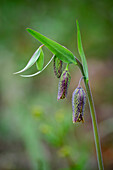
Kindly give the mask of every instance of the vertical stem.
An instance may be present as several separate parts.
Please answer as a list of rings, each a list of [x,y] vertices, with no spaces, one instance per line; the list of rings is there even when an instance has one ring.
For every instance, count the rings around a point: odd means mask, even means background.
[[[98,164],[100,170],[104,170],[102,155],[101,150],[100,140],[99,136],[98,127],[96,115],[94,104],[92,95],[89,83],[86,81],[84,72],[83,67],[80,61],[76,58],[77,63],[79,68],[80,68],[81,72],[84,77],[84,81],[87,93],[88,99],[90,110],[92,122],[94,137],[96,149]]]
[[[102,156],[101,149],[100,140],[99,136],[98,127],[96,115],[94,104],[93,99],[91,92],[91,90],[89,84],[89,83],[84,80],[87,93],[89,104],[92,121],[92,124],[93,128],[94,136],[96,148],[97,157],[99,169],[102,170],[104,169],[103,164]]]

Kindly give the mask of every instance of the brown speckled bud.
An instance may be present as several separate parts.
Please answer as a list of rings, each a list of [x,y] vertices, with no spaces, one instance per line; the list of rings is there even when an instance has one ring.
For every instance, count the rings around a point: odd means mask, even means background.
[[[65,99],[63,98],[67,97],[67,93],[71,78],[71,76],[68,70],[69,69],[65,69],[62,74],[60,78],[60,79],[58,87],[58,95],[57,99],[59,100],[60,99]]]
[[[55,56],[54,59],[54,72],[57,78],[60,78],[62,73],[62,68],[63,62],[60,60]]]
[[[73,123],[78,122],[82,122],[80,121],[84,122],[83,116],[86,100],[86,95],[84,89],[81,87],[77,87],[73,93],[72,98],[72,103],[73,117]]]

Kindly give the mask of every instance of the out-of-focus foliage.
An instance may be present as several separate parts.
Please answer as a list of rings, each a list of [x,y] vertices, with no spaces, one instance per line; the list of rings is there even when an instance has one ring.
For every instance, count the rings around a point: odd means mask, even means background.
[[[38,76],[31,78],[22,78],[12,73],[22,69],[34,52],[40,45],[40,43],[27,33],[26,28],[29,27],[41,33],[65,46],[73,52],[78,58],[77,47],[76,25],[75,22],[78,18],[81,32],[82,41],[86,57],[88,60],[89,78],[94,98],[99,126],[105,169],[113,169],[113,99],[113,52],[112,48],[113,40],[113,0],[99,0],[101,1],[87,0],[82,1],[77,0],[59,1],[45,0],[41,1],[31,0],[9,0],[0,1],[0,169],[40,169],[57,169],[61,170],[80,169],[97,169],[97,164],[94,143],[88,104],[87,103],[84,117],[85,121],[85,124],[78,123],[73,126],[72,119],[72,114],[71,101],[72,93],[77,86],[80,76],[81,76],[79,70],[75,66],[69,67],[72,79],[69,88],[67,100],[57,101],[58,79],[54,76],[53,63],[43,72]],[[44,65],[48,62],[52,55],[44,46],[44,53],[45,57]],[[31,70],[26,71],[27,74],[35,72],[36,68],[35,64]]]

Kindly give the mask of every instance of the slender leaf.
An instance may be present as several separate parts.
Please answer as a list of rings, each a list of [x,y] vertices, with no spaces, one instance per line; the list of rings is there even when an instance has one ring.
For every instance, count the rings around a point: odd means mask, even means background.
[[[25,67],[25,68],[13,74],[23,73],[21,72],[23,72],[30,68],[37,60],[39,58],[41,51],[41,49],[43,45],[41,45],[36,51],[31,58]]]
[[[41,47],[41,52],[39,57],[36,62],[36,66],[38,70],[42,70],[44,63],[44,54],[42,49]]]
[[[72,63],[77,64],[75,57],[68,49],[54,41],[50,39],[35,31],[31,29],[27,28],[27,31],[33,36],[37,39],[43,44],[54,54],[61,60],[66,63]]]
[[[35,76],[39,74],[46,69],[46,67],[50,64],[54,57],[54,54],[53,56],[47,64],[42,70],[35,73],[31,75],[20,75],[23,77],[31,77]]]
[[[79,54],[81,58],[83,66],[84,71],[86,78],[87,82],[89,80],[88,75],[88,68],[86,58],[83,50],[81,38],[80,32],[79,25],[78,21],[76,21],[77,25],[77,36],[78,48]]]

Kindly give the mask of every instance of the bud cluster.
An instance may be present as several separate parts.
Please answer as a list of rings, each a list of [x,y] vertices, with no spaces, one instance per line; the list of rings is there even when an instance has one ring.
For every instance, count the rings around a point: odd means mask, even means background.
[[[68,63],[66,67],[66,68],[63,72],[62,74],[62,64],[64,63],[55,56],[54,59],[54,72],[58,79],[59,78],[60,78],[58,88],[58,95],[57,99],[60,100],[58,99],[63,99],[67,97],[68,88],[70,83],[71,77],[70,73],[68,69]],[[72,120],[73,118],[73,123],[78,122],[82,122],[80,121],[84,122],[83,116],[84,112],[85,105],[86,101],[86,95],[84,90],[80,85],[80,83],[83,77],[82,77],[79,82],[79,83],[78,87],[74,90],[72,97],[72,109],[73,113]]]

